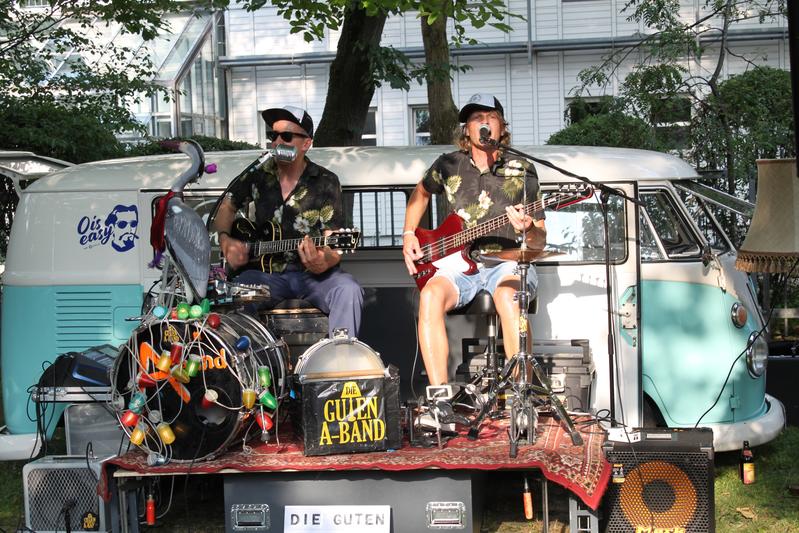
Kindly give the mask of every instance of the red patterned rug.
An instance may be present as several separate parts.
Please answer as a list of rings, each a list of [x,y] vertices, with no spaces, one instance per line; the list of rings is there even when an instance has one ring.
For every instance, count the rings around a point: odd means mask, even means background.
[[[154,467],[148,466],[144,452],[136,450],[107,461],[123,470],[153,474],[248,472],[313,471],[370,470],[398,471],[422,469],[471,470],[509,470],[540,469],[546,478],[570,490],[592,509],[596,509],[608,484],[611,469],[602,451],[605,433],[599,426],[585,419],[575,419],[584,440],[584,446],[572,446],[570,438],[557,421],[549,417],[542,417],[539,421],[536,444],[532,445],[519,445],[517,458],[509,459],[508,420],[497,420],[484,423],[478,439],[474,441],[461,437],[450,440],[443,449],[411,447],[407,445],[396,451],[304,457],[302,441],[283,437],[279,443],[258,443],[244,449],[232,449],[213,460],[194,463],[175,463]]]

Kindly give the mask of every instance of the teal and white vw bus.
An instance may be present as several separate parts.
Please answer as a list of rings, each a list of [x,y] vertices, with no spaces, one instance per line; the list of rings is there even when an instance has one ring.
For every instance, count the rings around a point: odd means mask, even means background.
[[[747,275],[734,269],[735,250],[715,220],[709,205],[720,202],[698,184],[695,170],[678,158],[660,153],[626,149],[545,146],[518,148],[642,200],[643,209],[614,196],[608,200],[611,317],[615,356],[612,366],[608,356],[608,307],[600,204],[595,196],[547,214],[548,246],[556,253],[536,266],[540,282],[536,312],[530,315],[534,339],[587,339],[595,373],[587,408],[594,412],[611,407],[610,376],[613,371],[615,416],[627,427],[655,424],[677,427],[712,427],[716,451],[738,449],[745,439],[753,446],[773,439],[786,423],[782,403],[765,393],[767,347],[754,287]],[[103,344],[120,345],[128,340],[146,296],[161,274],[147,265],[153,259],[148,237],[155,203],[189,164],[187,156],[178,154],[96,162],[62,169],[43,177],[22,192],[11,236],[3,281],[1,361],[5,427],[0,435],[0,459],[29,458],[39,445],[31,393],[45,366],[60,354]],[[400,369],[405,395],[420,368],[415,332],[416,287],[401,259],[402,223],[408,196],[430,163],[450,146],[426,147],[313,148],[309,157],[338,174],[344,189],[349,225],[361,229],[362,243],[342,264],[364,286],[366,308],[359,338]],[[234,177],[262,154],[251,152],[206,153],[206,163],[215,163],[219,170],[187,188],[184,199],[206,218],[218,197]],[[453,316],[448,321],[453,373],[464,353],[464,339],[483,336],[485,325],[473,317]],[[544,194],[575,182],[550,169],[538,169]],[[431,228],[447,214],[444,206],[433,202],[425,220]],[[39,425],[48,438],[58,420],[58,409]]]

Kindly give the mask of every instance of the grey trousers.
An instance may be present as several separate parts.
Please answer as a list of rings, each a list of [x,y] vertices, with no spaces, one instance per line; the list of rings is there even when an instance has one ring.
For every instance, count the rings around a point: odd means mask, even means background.
[[[248,270],[239,275],[235,281],[248,284],[267,284],[270,288],[271,296],[273,300],[298,299],[306,300],[329,316],[329,334],[332,338],[333,329],[346,328],[352,337],[357,337],[361,321],[363,301],[363,290],[353,277],[338,266],[318,275],[302,271],[293,271],[271,274],[255,270]]]

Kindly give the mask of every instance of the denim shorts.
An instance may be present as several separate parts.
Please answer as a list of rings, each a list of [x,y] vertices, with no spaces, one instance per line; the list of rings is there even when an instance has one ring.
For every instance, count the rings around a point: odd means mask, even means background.
[[[472,300],[480,290],[485,290],[493,295],[494,291],[501,280],[510,276],[518,276],[516,269],[517,264],[513,261],[503,261],[488,266],[478,262],[478,272],[471,275],[446,269],[441,269],[435,272],[434,277],[443,277],[451,281],[458,293],[456,308],[464,306]],[[535,268],[531,266],[527,273],[527,283],[530,294],[530,300],[536,297],[538,280]]]

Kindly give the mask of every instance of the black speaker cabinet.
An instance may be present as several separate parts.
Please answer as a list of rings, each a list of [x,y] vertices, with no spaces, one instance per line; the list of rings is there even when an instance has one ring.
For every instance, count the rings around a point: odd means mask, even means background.
[[[715,531],[714,497],[713,432],[708,428],[690,429],[638,429],[641,439],[636,442],[606,442],[605,447],[606,455],[613,469],[611,481],[603,501],[604,509],[604,532],[609,533],[653,533],[657,532],[680,533],[706,533]]]

